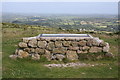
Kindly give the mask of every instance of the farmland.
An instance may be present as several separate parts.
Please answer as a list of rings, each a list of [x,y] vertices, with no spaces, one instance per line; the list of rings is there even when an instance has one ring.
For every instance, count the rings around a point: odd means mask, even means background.
[[[8,22],[17,24],[30,25],[36,25],[38,27],[42,26],[46,27],[59,28],[63,30],[69,30],[69,29],[81,31],[102,31],[113,32],[117,32],[118,30],[118,25],[119,21],[118,20],[117,15],[103,15],[105,16],[101,15],[70,15],[60,14],[54,15],[56,14],[52,15],[48,14],[47,16],[47,14],[45,15],[41,14],[37,15],[33,14],[35,15],[30,15],[26,16],[25,14],[11,14],[7,15],[9,14],[4,14],[3,17],[3,22]],[[8,17],[5,16],[10,16]]]

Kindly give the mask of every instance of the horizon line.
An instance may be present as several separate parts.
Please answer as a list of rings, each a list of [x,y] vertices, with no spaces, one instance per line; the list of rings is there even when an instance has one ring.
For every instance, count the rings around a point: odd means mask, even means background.
[[[15,12],[0,12],[0,13],[4,13],[4,14],[8,13],[9,14],[34,14],[32,15],[37,14],[64,14],[77,15],[118,15],[118,13],[114,14],[108,13],[102,13],[104,14],[98,13],[33,13],[35,12],[27,13]]]

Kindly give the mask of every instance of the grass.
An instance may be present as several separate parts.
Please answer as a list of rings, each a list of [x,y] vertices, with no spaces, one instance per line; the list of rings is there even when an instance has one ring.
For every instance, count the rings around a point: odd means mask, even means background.
[[[92,67],[87,67],[89,66],[84,67],[68,68],[48,68],[43,66],[44,64],[55,63],[63,63],[61,62],[57,61],[47,62],[49,61],[44,61],[44,58],[41,59],[43,60],[35,61],[34,61],[28,58],[29,59],[19,59],[13,60],[9,58],[9,54],[10,55],[14,53],[16,48],[17,48],[17,44],[20,42],[22,37],[36,36],[37,35],[41,33],[69,33],[69,32],[56,29],[48,28],[44,28],[44,30],[38,29],[34,29],[24,30],[20,28],[21,29],[16,28],[12,29],[13,28],[4,28],[3,31],[3,41],[2,45],[3,53],[3,74],[3,78],[117,78],[118,76],[118,69],[117,60],[109,59],[110,60],[105,59],[103,60],[99,60],[93,61],[89,60],[79,61],[81,62],[94,64],[98,63],[106,64],[104,65],[100,65]],[[98,34],[93,34],[93,36],[97,36],[106,41],[109,42],[112,50],[112,53],[117,54],[117,40],[117,36],[116,35],[110,36],[112,35]],[[73,33],[75,32],[70,32]]]

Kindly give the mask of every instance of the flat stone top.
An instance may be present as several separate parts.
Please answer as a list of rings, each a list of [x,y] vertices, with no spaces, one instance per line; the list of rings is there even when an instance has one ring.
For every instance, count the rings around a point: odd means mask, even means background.
[[[68,39],[73,40],[77,39],[75,40],[87,39],[91,37],[40,37],[41,39],[45,39],[48,40],[46,39],[51,40],[59,39],[63,39],[70,40]]]
[[[72,40],[77,39],[77,40],[81,39],[90,38],[94,38],[89,34],[38,34],[40,35],[34,37],[22,38],[25,39],[29,40],[34,39],[40,39],[38,38],[47,39],[74,39]]]
[[[82,37],[80,38],[84,37],[83,38],[89,37],[87,38],[92,38],[92,36],[88,34],[40,34],[36,37]]]

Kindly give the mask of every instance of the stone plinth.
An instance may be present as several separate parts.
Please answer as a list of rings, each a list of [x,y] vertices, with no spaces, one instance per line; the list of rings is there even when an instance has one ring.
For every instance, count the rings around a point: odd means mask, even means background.
[[[109,52],[109,44],[107,42],[103,42],[105,41],[98,39],[100,38],[92,37],[91,35],[85,34],[41,34],[35,37],[25,38],[23,38],[23,41],[19,43],[19,48],[16,50],[15,55],[19,57],[17,58],[23,58],[30,57],[35,60],[39,60],[41,56],[45,56],[49,61],[52,60],[58,60],[62,61],[65,57],[66,58],[69,60],[77,60],[81,57],[77,56],[80,54],[85,54],[87,55],[89,53],[96,53],[96,54],[100,52],[110,53]]]

